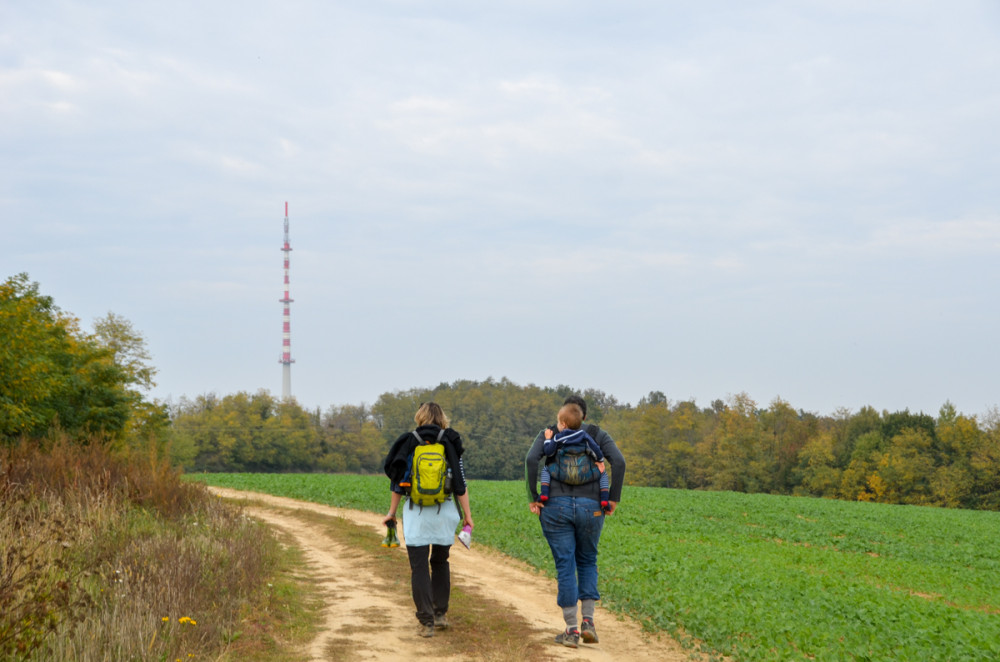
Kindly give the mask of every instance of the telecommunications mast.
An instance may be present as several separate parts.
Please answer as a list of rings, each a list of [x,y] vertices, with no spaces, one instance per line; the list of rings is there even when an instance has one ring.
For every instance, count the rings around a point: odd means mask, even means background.
[[[282,399],[287,401],[291,396],[291,377],[290,373],[291,365],[295,361],[291,358],[290,341],[290,305],[293,301],[289,295],[289,252],[292,250],[289,243],[289,229],[288,204],[286,200],[285,205],[284,230],[284,243],[282,249],[284,256],[284,297],[279,300],[283,305],[283,334],[282,353],[279,361],[282,365]]]

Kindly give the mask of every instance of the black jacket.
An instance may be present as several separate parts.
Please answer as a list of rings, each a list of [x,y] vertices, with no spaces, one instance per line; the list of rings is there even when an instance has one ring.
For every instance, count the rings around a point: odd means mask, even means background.
[[[412,432],[406,432],[398,437],[393,443],[383,463],[384,472],[390,480],[393,491],[397,491],[398,484],[404,477],[411,457],[418,443]],[[447,428],[441,441],[445,449],[445,455],[448,465],[452,470],[452,492],[456,495],[465,494],[467,489],[464,473],[464,466],[461,459],[464,452],[461,436],[451,428]],[[435,443],[441,430],[439,426],[431,424],[418,427],[416,431],[424,440]]]

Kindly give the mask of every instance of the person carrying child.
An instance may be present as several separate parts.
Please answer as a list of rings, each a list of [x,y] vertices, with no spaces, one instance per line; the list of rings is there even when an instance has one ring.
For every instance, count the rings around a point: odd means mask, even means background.
[[[570,403],[563,406],[559,411],[557,417],[557,432],[547,427],[544,432],[543,454],[546,458],[540,472],[540,500],[543,504],[548,501],[552,474],[550,466],[556,458],[559,450],[575,454],[586,453],[593,461],[595,466],[600,473],[599,481],[600,487],[600,501],[602,510],[606,512],[609,507],[609,479],[606,471],[603,452],[597,442],[581,427],[583,422],[583,411],[576,403]]]
[[[582,425],[586,418],[586,402],[580,396],[570,395],[563,403],[579,410],[581,423],[576,423],[596,444],[608,466],[599,474],[595,463],[586,452],[573,454],[564,447],[555,449],[556,458],[547,464],[550,480],[547,500],[542,501],[537,490],[539,467],[547,457],[542,449],[558,435],[539,432],[525,457],[525,477],[530,512],[538,517],[542,532],[551,550],[557,573],[557,604],[561,609],[566,628],[555,637],[555,643],[574,648],[580,643],[599,643],[594,621],[595,605],[599,599],[597,558],[600,538],[606,516],[615,513],[621,498],[626,470],[625,458],[609,434],[595,425]],[[610,490],[605,493],[607,483],[602,484],[601,475],[610,480]],[[606,499],[608,507],[602,508],[601,501]]]

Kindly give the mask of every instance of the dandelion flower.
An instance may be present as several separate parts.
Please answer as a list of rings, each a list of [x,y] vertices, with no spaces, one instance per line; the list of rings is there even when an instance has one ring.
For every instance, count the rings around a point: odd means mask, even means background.
[[[170,620],[169,616],[164,616],[166,617],[162,617],[161,621],[163,622],[167,622]]]

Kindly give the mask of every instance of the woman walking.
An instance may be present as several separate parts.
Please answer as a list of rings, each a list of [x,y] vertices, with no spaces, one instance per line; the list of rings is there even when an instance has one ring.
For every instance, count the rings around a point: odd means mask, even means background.
[[[473,524],[462,459],[463,449],[461,436],[449,426],[449,421],[439,404],[430,402],[421,404],[414,417],[416,430],[403,433],[396,439],[384,461],[384,470],[391,482],[391,497],[389,510],[382,522],[387,525],[395,521],[404,496],[409,496],[409,502],[402,512],[402,531],[411,569],[411,589],[419,624],[418,635],[431,638],[434,632],[448,627],[447,614],[450,596],[450,572],[449,557],[458,524],[462,522],[471,528]],[[428,489],[417,489],[418,476],[413,454],[420,448],[436,444],[443,446],[443,481],[450,484],[450,495],[427,495]]]

